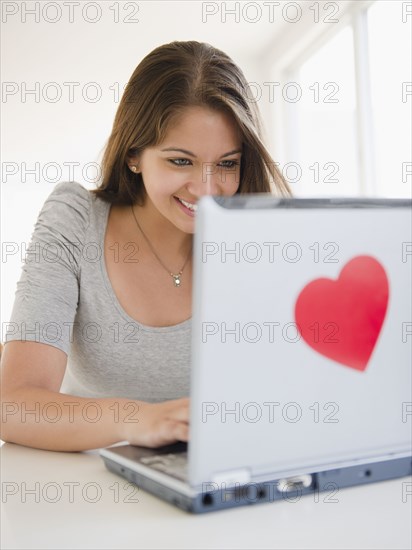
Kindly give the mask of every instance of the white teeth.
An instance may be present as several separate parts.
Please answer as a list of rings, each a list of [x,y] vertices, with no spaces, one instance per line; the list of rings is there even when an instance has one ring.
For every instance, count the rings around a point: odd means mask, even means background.
[[[182,199],[178,198],[179,201],[185,206],[192,211],[196,212],[197,210],[197,206],[196,204],[192,204],[187,202]]]

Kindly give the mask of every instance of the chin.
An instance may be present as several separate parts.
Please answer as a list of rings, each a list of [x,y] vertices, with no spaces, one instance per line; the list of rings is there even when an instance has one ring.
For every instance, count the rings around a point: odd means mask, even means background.
[[[194,234],[195,232],[195,224],[193,223],[188,226],[183,228],[183,227],[181,228],[183,232],[187,233],[188,234]]]
[[[194,234],[195,232],[195,220],[193,217],[193,220],[190,220],[186,223],[182,223],[176,224],[176,228],[177,227],[183,232],[187,234]]]

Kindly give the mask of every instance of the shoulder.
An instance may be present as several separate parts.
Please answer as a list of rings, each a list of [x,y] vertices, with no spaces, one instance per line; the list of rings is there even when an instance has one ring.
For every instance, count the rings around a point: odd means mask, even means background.
[[[77,203],[82,204],[89,206],[90,205],[91,195],[90,191],[77,182],[68,182],[64,181],[57,184],[52,191],[48,197],[46,201],[54,201],[67,202],[69,203],[73,201]]]
[[[47,198],[40,212],[40,218],[44,218],[60,227],[65,225],[71,231],[81,227],[84,231],[88,227],[90,218],[91,198],[91,192],[77,182],[68,182],[64,181],[57,184]]]

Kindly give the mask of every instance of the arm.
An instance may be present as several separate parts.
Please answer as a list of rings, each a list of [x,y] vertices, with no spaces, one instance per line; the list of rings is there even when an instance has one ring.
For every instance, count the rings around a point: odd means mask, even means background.
[[[114,398],[90,399],[60,393],[70,347],[70,337],[64,330],[53,346],[49,344],[42,331],[35,338],[27,341],[22,327],[47,326],[50,320],[70,324],[75,318],[79,297],[82,245],[88,240],[87,231],[90,221],[90,193],[80,185],[68,182],[62,182],[57,185],[44,204],[37,219],[29,250],[33,251],[23,265],[21,277],[18,283],[10,322],[13,327],[11,335],[7,335],[1,362],[1,397],[2,401],[1,438],[6,441],[39,448],[60,451],[78,451],[102,447],[126,440],[133,444],[156,446],[187,438],[188,399],[174,400],[156,404]]]
[[[2,403],[1,426],[1,437],[3,441],[54,451],[80,451],[104,447],[122,441],[128,441],[132,444],[153,447],[188,439],[188,430],[189,400],[185,398],[153,404],[134,400],[111,398],[84,398],[59,393],[67,362],[67,355],[59,349],[42,343],[13,341],[5,345],[1,361],[1,397]]]

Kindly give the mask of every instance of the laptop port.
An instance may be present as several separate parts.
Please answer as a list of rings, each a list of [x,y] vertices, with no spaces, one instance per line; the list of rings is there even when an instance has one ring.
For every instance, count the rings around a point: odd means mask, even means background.
[[[259,488],[257,494],[258,499],[262,499],[266,497],[266,490],[263,488]]]
[[[312,483],[312,476],[308,474],[306,475],[296,476],[279,480],[277,484],[277,490],[282,493],[294,491],[298,489],[301,489],[310,487]]]
[[[254,484],[251,485],[247,487],[247,492],[246,497],[249,502],[256,502],[265,498],[266,496],[266,489],[265,487]]]
[[[213,496],[209,493],[205,493],[202,498],[202,501],[203,505],[208,506],[212,505],[213,503]]]

